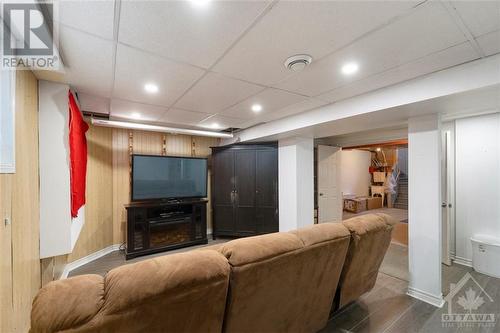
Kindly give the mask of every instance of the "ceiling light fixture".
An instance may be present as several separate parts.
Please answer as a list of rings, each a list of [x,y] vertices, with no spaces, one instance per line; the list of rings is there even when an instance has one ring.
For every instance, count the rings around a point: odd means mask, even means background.
[[[251,107],[251,109],[253,112],[257,113],[261,111],[262,111],[263,107],[262,109],[262,105],[258,104],[253,104]]]
[[[357,72],[359,68],[359,66],[357,63],[353,62],[349,62],[349,63],[344,64],[341,69],[342,73],[345,75],[351,75]]]
[[[148,93],[153,94],[158,92],[159,91],[159,87],[156,84],[152,83],[148,83],[144,85],[144,90]]]
[[[289,70],[296,72],[303,70],[306,67],[311,63],[313,59],[311,56],[304,54],[298,54],[300,55],[295,55],[290,57],[285,60],[284,66]]]
[[[184,134],[191,135],[212,137],[225,138],[232,138],[234,134],[199,130],[180,128],[169,127],[146,124],[121,121],[117,121],[91,118],[92,125],[104,127],[120,128],[131,129],[135,129],[148,131],[169,133],[176,134]]]
[[[135,119],[139,119],[141,118],[141,114],[137,112],[133,112],[131,115],[131,117]]]

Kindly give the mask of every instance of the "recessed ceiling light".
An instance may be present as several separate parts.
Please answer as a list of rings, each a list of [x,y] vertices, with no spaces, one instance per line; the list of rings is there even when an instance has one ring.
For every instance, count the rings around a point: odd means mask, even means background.
[[[221,126],[217,123],[215,122],[211,124],[210,127],[211,128],[215,129],[219,129],[220,127]]]
[[[131,118],[138,119],[142,118],[141,117],[141,114],[137,112],[133,112],[131,115]]]
[[[148,83],[144,85],[144,90],[148,93],[157,93],[159,90],[158,86],[156,84],[152,83]]]
[[[258,104],[253,104],[251,107],[251,109],[252,111],[257,113],[261,111],[262,111],[262,105]]]
[[[379,148],[378,146],[376,149],[377,152],[380,152],[381,150],[380,146]]]
[[[190,0],[192,6],[195,7],[199,8],[206,7],[209,3],[212,0]]]
[[[347,63],[342,66],[341,70],[344,75],[349,75],[353,74],[357,72],[359,68],[359,66],[358,64],[354,62],[349,62],[351,63]]]

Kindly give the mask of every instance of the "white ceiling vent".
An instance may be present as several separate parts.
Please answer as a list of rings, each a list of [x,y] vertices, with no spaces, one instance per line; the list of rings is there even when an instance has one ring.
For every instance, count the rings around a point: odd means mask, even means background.
[[[297,72],[302,70],[312,62],[312,57],[308,55],[304,54],[298,54],[300,55],[295,55],[290,57],[286,60],[284,64],[286,68],[292,71]]]

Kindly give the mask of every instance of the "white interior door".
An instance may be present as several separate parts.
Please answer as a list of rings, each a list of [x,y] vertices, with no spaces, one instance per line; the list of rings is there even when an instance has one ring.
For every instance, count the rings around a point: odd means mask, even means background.
[[[451,148],[451,135],[450,131],[444,131],[442,139],[442,171],[441,175],[442,187],[441,192],[442,190],[442,263],[446,265],[451,265],[450,250],[450,224],[452,204],[451,199],[451,191],[450,187],[451,183],[451,172],[450,168]]]
[[[341,222],[342,218],[342,196],[340,184],[340,154],[341,148],[323,145],[319,145],[317,150],[318,156],[318,223],[331,222]]]

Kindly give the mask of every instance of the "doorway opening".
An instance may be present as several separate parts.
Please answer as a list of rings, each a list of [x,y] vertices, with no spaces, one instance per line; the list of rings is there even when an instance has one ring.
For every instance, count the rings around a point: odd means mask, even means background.
[[[357,145],[343,144],[327,145],[317,144],[316,151],[315,190],[316,206],[315,223],[338,222],[371,213],[384,213],[393,217],[397,222],[393,230],[391,243],[380,268],[382,273],[407,281],[409,281],[408,256],[408,144],[407,138],[397,140]]]

